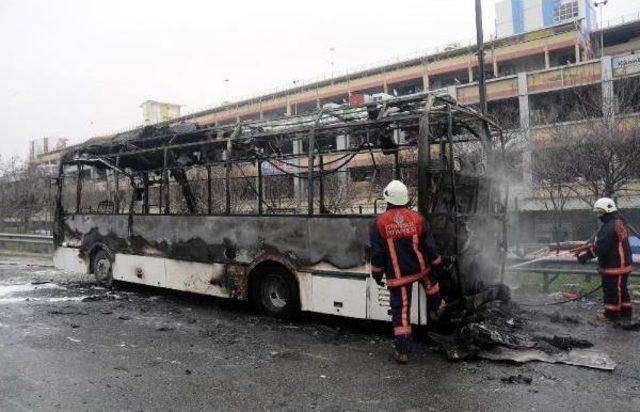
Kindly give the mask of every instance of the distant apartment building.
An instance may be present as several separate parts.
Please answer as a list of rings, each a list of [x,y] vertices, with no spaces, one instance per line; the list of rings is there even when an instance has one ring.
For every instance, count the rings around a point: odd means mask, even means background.
[[[560,24],[581,20],[584,29],[589,32],[595,28],[595,9],[592,1],[588,0],[502,0],[496,4],[496,31],[497,37],[506,37],[536,30]]]
[[[155,124],[168,121],[181,116],[181,106],[176,104],[151,100],[145,100],[140,106],[143,112],[143,121],[145,125]]]
[[[29,161],[31,162],[35,161],[38,157],[49,153],[55,151],[65,148],[67,146],[68,140],[67,138],[57,137],[42,137],[44,138],[35,139],[30,142],[29,153]]]
[[[30,164],[36,164],[48,174],[52,175],[56,173],[57,169],[57,164],[61,155],[67,147],[69,139],[61,137],[42,137],[44,138],[35,139],[30,142],[29,149],[29,157],[28,159]]]

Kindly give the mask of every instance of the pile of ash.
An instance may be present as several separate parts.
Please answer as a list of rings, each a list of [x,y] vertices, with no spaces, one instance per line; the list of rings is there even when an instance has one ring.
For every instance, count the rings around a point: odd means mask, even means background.
[[[511,301],[509,288],[504,285],[485,286],[478,294],[461,297],[454,304],[450,304],[428,334],[429,338],[452,360],[476,358],[522,363],[532,361],[539,361],[551,363],[560,363],[612,371],[616,365],[606,354],[590,349],[593,345],[589,341],[568,336],[550,336],[540,335],[527,319],[526,312],[515,303]]]

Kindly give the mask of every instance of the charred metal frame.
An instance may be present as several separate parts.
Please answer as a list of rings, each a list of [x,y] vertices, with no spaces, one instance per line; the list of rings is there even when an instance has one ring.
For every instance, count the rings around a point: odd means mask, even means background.
[[[307,182],[307,216],[326,214],[323,177],[344,168],[359,153],[370,153],[376,170],[374,151],[393,155],[393,172],[396,179],[401,178],[400,150],[417,147],[418,195],[418,209],[428,217],[434,214],[434,200],[429,198],[437,190],[434,170],[440,167],[439,176],[447,176],[452,203],[446,213],[448,221],[452,222],[456,240],[450,254],[459,254],[457,237],[462,213],[458,210],[457,173],[454,169],[453,144],[480,141],[484,151],[490,151],[503,146],[500,127],[492,120],[472,107],[461,106],[452,98],[431,93],[421,93],[380,103],[373,103],[353,108],[348,107],[326,108],[312,116],[295,116],[281,119],[279,123],[264,121],[243,123],[227,126],[197,127],[193,125],[178,125],[174,127],[148,127],[100,140],[91,140],[65,154],[60,169],[60,179],[64,178],[64,165],[77,164],[78,170],[76,213],[81,214],[80,194],[82,187],[82,168],[86,163],[113,169],[116,188],[116,214],[121,210],[118,193],[120,173],[128,176],[131,185],[135,190],[135,175],[143,182],[145,195],[143,214],[149,214],[149,174],[160,173],[158,214],[171,215],[170,183],[172,174],[182,187],[183,196],[188,197],[190,192],[183,170],[195,167],[206,167],[207,190],[206,207],[208,215],[213,215],[212,166],[223,165],[225,173],[224,215],[232,215],[231,175],[234,164],[250,161],[257,166],[257,183],[250,185],[256,196],[259,216],[264,214],[263,164],[270,163],[276,168],[275,160],[295,161],[306,158],[307,166],[298,166],[299,172],[281,171]],[[334,137],[359,135],[364,139],[358,147],[339,150],[325,150],[317,145],[318,135]],[[308,146],[306,153],[280,153],[274,150],[269,151],[268,143],[279,139],[283,142],[306,141]],[[416,142],[402,145],[392,140],[395,130],[411,131],[417,138]],[[319,178],[319,211],[314,208],[315,178]],[[197,159],[185,164],[178,164],[179,157],[189,158],[194,152],[198,153]],[[332,168],[327,169],[326,155],[339,156]],[[431,159],[432,146],[439,146],[439,159]],[[58,216],[60,221],[65,216],[58,198]],[[490,133],[490,142],[481,138],[487,128]],[[130,220],[135,213],[132,199],[129,209]],[[493,161],[494,156],[486,152],[482,159]],[[508,191],[501,203],[506,204]],[[506,250],[506,239],[502,243]]]
[[[231,134],[228,127],[214,127],[191,131],[181,135],[177,133],[171,134],[168,142],[155,144],[154,140],[159,141],[163,139],[162,135],[139,139],[145,146],[139,145],[136,139],[126,140],[125,144],[119,143],[117,136],[111,143],[100,146],[94,146],[91,141],[65,157],[63,163],[77,163],[80,170],[81,164],[87,162],[87,154],[94,154],[99,160],[112,158],[115,154],[115,170],[119,168],[120,160],[138,155],[142,160],[146,155],[162,150],[164,155],[162,161],[162,177],[160,185],[160,196],[165,195],[165,214],[170,212],[168,184],[169,180],[169,156],[173,151],[177,151],[226,143],[226,148],[222,150],[226,170],[225,187],[225,213],[230,214],[230,194],[229,179],[233,161],[241,161],[254,160],[258,162],[273,160],[273,157],[256,155],[252,157],[233,159],[233,151],[234,143],[249,139],[263,139],[278,135],[307,133],[308,153],[299,155],[288,154],[286,158],[291,159],[305,155],[308,159],[307,178],[309,182],[308,191],[309,215],[313,215],[314,177],[316,171],[315,158],[323,154],[321,150],[316,151],[316,130],[323,115],[344,119],[338,114],[325,109],[318,114],[310,127],[297,127],[281,132],[266,132],[260,123],[247,124],[239,123],[234,126]],[[443,121],[452,123],[455,115],[460,126],[476,137],[481,137],[483,125],[492,126],[494,133],[500,129],[495,123],[471,108],[460,106],[452,100],[431,94],[425,93],[409,98],[401,98],[380,108],[376,117],[365,121],[347,121],[320,127],[324,131],[339,130],[343,133],[350,129],[365,128],[368,132],[371,127],[389,126],[390,122],[419,121],[418,156],[419,179],[418,189],[428,187],[424,180],[430,159],[431,145],[435,143],[440,145],[441,158],[445,157],[444,148],[446,143],[459,142],[451,137],[434,136],[430,129],[432,125]],[[394,103],[399,105],[404,102],[418,102],[424,104],[416,106],[413,112],[385,116],[385,110]],[[400,178],[399,152],[397,147],[391,152],[394,156],[394,176]],[[179,143],[173,143],[179,136],[188,136],[196,139],[204,137],[208,140]],[[211,165],[218,163],[207,161],[194,166],[203,165],[207,167],[209,181]],[[330,154],[352,153],[363,149],[358,148],[353,150],[333,151]],[[211,135],[230,135],[225,139],[211,139]],[[137,171],[147,173],[154,169],[142,167]],[[364,108],[376,110],[376,105],[368,105]],[[426,212],[424,205],[420,204],[421,211]],[[437,100],[440,106],[432,107]],[[121,170],[116,170],[116,180]],[[248,129],[249,133],[245,133],[243,129]],[[371,151],[371,145],[366,149]]]
[[[92,140],[64,157],[63,163],[77,163],[79,178],[77,192],[76,213],[80,213],[81,172],[82,164],[87,162],[87,157],[100,159],[109,166],[109,158],[114,165],[115,187],[119,188],[120,161],[128,160],[128,167],[141,175],[144,182],[145,199],[144,212],[148,214],[148,173],[154,169],[146,158],[162,150],[161,165],[159,195],[159,213],[170,214],[170,161],[175,157],[171,153],[198,149],[217,148],[221,152],[225,169],[225,214],[231,214],[231,193],[230,180],[233,163],[251,160],[258,163],[258,214],[262,214],[263,199],[262,162],[272,162],[277,156],[263,156],[257,152],[247,158],[234,157],[234,144],[242,144],[248,140],[265,141],[276,136],[289,136],[292,140],[306,134],[308,149],[306,154],[287,154],[286,159],[294,159],[305,156],[308,162],[306,177],[300,173],[295,177],[307,180],[307,215],[314,215],[315,178],[318,174],[320,178],[320,214],[324,213],[323,167],[322,156],[328,153],[316,148],[316,136],[317,130],[331,134],[347,134],[351,131],[364,130],[369,137],[371,130],[387,128],[396,123],[396,130],[400,130],[413,122],[418,125],[418,208],[423,214],[428,214],[427,200],[429,188],[428,178],[432,144],[439,144],[441,161],[446,158],[445,146],[465,140],[464,138],[453,139],[453,120],[463,130],[482,141],[485,130],[490,128],[493,135],[500,134],[500,128],[491,120],[473,108],[461,106],[450,98],[428,93],[424,93],[383,103],[371,104],[361,107],[369,115],[365,118],[347,119],[343,109],[323,109],[312,118],[281,131],[267,131],[269,122],[239,123],[230,127],[211,127],[191,130],[181,133],[171,130],[142,129],[129,136],[117,135],[109,142],[96,145]],[[211,161],[210,156],[202,156],[201,162],[190,166],[205,166],[207,170],[207,212],[212,215],[211,166],[221,162]],[[367,149],[371,154],[374,167],[377,172],[372,150],[384,150],[382,140],[371,142],[367,137],[367,147],[329,152],[333,154],[354,153]],[[392,151],[394,158],[394,175],[397,180],[402,176],[399,161],[399,148],[397,144]],[[434,135],[433,125],[446,124],[449,130],[439,136]],[[331,124],[320,125],[323,116],[337,120]],[[187,197],[190,189],[181,185]],[[115,200],[119,213],[118,189]],[[450,168],[454,165],[449,152]],[[390,109],[397,109],[396,113],[390,113]],[[320,161],[316,167],[316,155]]]

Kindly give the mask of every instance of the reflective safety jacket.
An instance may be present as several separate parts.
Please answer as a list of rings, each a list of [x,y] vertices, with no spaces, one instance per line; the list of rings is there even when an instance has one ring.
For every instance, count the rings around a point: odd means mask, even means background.
[[[631,273],[632,269],[632,256],[629,241],[629,232],[627,227],[617,213],[612,213],[601,216],[602,225],[598,232],[594,244],[588,252],[590,257],[598,257],[599,270],[601,274],[608,275],[622,275]]]
[[[441,260],[430,229],[426,221],[420,214],[405,207],[397,207],[388,210],[377,218],[370,228],[372,273],[376,274],[385,273],[387,280],[387,286],[391,288],[402,286],[427,277],[430,271],[431,266],[440,264]]]

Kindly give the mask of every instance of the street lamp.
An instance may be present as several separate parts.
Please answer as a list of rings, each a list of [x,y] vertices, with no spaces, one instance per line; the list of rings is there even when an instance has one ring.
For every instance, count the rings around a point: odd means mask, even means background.
[[[293,91],[290,89],[295,89],[300,82],[299,80],[293,80],[292,83],[293,86],[291,88],[287,87],[286,96],[286,115],[289,116],[292,114],[291,105],[289,99],[290,99],[290,95]],[[297,113],[297,107],[294,107],[293,113]]]
[[[333,80],[334,74],[334,57],[335,47],[331,47],[329,50],[331,53],[331,77]]]
[[[604,37],[603,16],[604,6],[608,4],[608,0],[597,0],[593,3],[596,8],[599,8],[600,12],[600,50],[601,58],[603,58],[604,52]]]
[[[223,105],[225,105],[229,104],[229,85],[230,79],[227,78],[223,80],[224,82],[224,86]]]

